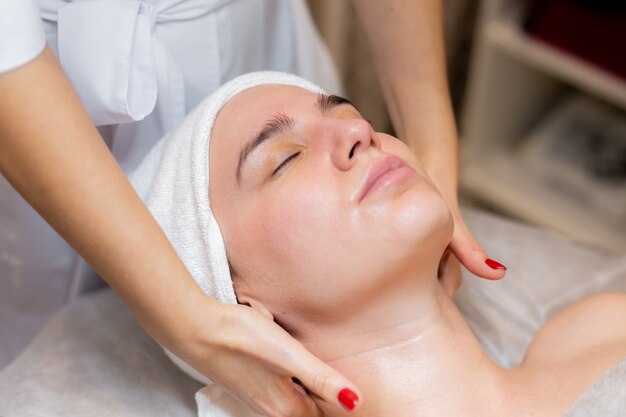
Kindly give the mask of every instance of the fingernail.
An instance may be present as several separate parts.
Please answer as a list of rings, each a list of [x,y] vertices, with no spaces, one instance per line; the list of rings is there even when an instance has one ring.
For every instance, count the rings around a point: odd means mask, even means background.
[[[492,259],[488,258],[486,260],[485,258],[485,263],[491,268],[497,270],[507,270],[507,268],[505,266],[498,262]]]
[[[338,399],[341,404],[348,410],[353,410],[358,403],[359,399],[356,393],[348,388],[343,388],[338,395]]]

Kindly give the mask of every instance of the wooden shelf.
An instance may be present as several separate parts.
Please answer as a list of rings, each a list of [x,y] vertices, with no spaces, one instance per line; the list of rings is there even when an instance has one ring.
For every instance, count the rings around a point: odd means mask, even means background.
[[[621,79],[574,56],[536,40],[524,33],[514,19],[501,18],[488,23],[486,27],[486,41],[491,42],[498,48],[513,57],[535,68],[553,76],[595,96],[602,98],[621,108],[626,109],[626,81]]]
[[[480,24],[477,33],[468,86],[461,121],[461,163],[460,186],[469,197],[484,201],[518,218],[552,229],[576,240],[614,249],[626,250],[626,222],[605,214],[595,200],[587,196],[575,195],[575,187],[565,188],[562,182],[559,189],[558,178],[538,177],[527,159],[525,163],[518,152],[531,137],[533,130],[565,95],[579,91],[626,111],[626,81],[576,57],[533,38],[524,32],[521,25],[527,4],[518,0],[484,0],[481,7]]]

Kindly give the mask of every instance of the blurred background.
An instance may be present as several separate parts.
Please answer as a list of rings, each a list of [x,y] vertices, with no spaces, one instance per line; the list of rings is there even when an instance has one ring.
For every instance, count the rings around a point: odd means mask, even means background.
[[[461,154],[460,193],[463,205],[477,206],[517,219],[551,229],[574,240],[615,251],[626,251],[626,0],[444,0],[444,26],[449,83],[459,134]],[[313,16],[341,74],[347,94],[378,130],[392,132],[366,42],[349,0],[309,0]]]

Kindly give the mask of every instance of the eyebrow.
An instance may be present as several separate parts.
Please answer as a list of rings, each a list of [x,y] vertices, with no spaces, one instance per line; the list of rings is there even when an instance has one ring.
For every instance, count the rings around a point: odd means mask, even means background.
[[[351,105],[353,107],[358,110],[354,104],[346,98],[335,95],[329,95],[322,93],[317,94],[316,106],[322,114],[323,114],[335,107],[345,104]]]
[[[265,123],[262,129],[253,136],[242,148],[240,152],[236,173],[238,184],[241,178],[241,170],[248,156],[257,148],[265,142],[277,135],[294,129],[295,125],[295,120],[284,113],[278,113]],[[353,106],[356,110],[356,106],[347,99],[336,95],[329,95],[322,93],[318,93],[315,105],[317,109],[323,114],[338,106],[346,104]]]

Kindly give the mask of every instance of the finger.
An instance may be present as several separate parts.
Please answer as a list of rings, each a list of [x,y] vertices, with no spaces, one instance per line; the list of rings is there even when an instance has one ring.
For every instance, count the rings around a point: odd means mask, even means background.
[[[447,265],[451,255],[451,250],[448,246],[444,252],[439,262],[437,274],[438,278],[442,278],[446,270]]]
[[[361,396],[359,391],[354,384],[343,375],[313,355],[303,347],[298,354],[298,358],[294,357],[289,367],[294,374],[303,384],[309,391],[311,395],[317,397],[324,402],[332,406],[345,411],[352,411],[357,408],[361,400]]]
[[[301,398],[302,406],[302,410],[304,411],[304,415],[308,417],[323,417],[324,414],[317,405],[313,399],[309,396],[304,387],[294,382],[293,385],[297,395]]]
[[[276,406],[271,407],[264,412],[263,415],[273,417],[322,417],[323,415],[321,411],[315,403],[312,398],[307,395],[301,387],[299,389],[294,383],[287,381],[289,385],[289,392],[282,395],[281,400]]]
[[[236,398],[247,405],[257,414],[268,417],[322,417],[323,415],[313,400],[306,393],[303,388],[290,381],[290,378],[284,376],[280,377],[273,375],[265,379],[262,391],[253,396],[245,395],[237,391],[229,392]]]
[[[506,267],[501,263],[488,257],[466,226],[462,218],[458,217],[455,220],[455,228],[450,246],[456,256],[459,260],[469,271],[478,276],[489,279],[500,279],[506,274]]]
[[[446,255],[441,262],[439,279],[445,293],[452,299],[457,290],[461,286],[462,279],[459,262],[455,255]]]

